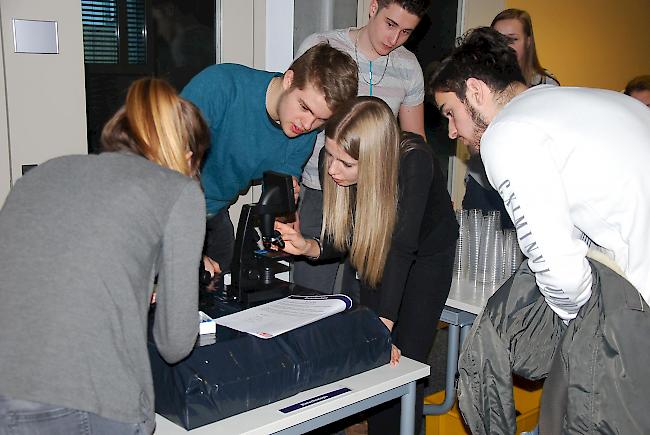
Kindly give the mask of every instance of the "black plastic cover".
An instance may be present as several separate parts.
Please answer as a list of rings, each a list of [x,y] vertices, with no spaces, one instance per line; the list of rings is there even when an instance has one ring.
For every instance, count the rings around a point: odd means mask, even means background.
[[[391,346],[390,333],[373,312],[364,307],[357,307],[267,340],[244,334],[233,334],[231,330],[218,325],[216,343],[208,346],[196,347],[186,359],[174,365],[165,363],[151,341],[149,346],[156,401],[156,412],[188,430],[289,397],[302,391],[336,381],[389,363]]]

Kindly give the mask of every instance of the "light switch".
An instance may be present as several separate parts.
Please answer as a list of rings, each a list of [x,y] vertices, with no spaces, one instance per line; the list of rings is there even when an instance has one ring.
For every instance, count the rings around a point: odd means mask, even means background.
[[[51,54],[59,54],[58,37],[58,29],[56,21],[13,19],[14,44],[15,52],[20,53]]]
[[[22,168],[22,175],[24,175],[30,170],[38,166],[37,164],[28,164],[26,165],[22,165],[21,170]]]

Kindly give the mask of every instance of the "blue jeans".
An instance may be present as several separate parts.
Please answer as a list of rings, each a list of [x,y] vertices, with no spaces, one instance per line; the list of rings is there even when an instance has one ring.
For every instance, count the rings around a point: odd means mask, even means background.
[[[144,423],[126,423],[104,418],[90,412],[10,398],[6,396],[0,395],[0,435],[119,435],[143,435],[148,433]]]

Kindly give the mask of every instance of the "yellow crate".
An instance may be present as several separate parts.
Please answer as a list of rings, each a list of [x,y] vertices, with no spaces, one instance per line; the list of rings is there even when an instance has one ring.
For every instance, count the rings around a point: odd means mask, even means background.
[[[534,430],[538,422],[539,406],[542,389],[538,388],[531,390],[515,385],[514,388],[514,394],[515,408],[519,414],[516,419],[517,425],[517,433]],[[472,435],[465,426],[459,411],[457,400],[453,407],[447,414],[439,415],[429,415],[425,417],[426,435]],[[424,404],[440,404],[444,399],[444,391],[440,391],[425,398]]]

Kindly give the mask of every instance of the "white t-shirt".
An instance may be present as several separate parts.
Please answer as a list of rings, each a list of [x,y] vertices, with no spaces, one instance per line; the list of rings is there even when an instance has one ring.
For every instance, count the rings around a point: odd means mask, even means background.
[[[564,320],[572,319],[591,294],[592,275],[586,257],[587,245],[581,238],[577,229],[598,245],[610,251],[615,262],[646,301],[650,303],[650,150],[650,109],[632,98],[613,91],[541,85],[523,92],[506,105],[492,121],[481,140],[481,155],[491,185],[499,192],[516,227],[520,246],[528,259],[528,263],[549,306]]]
[[[424,102],[424,84],[422,71],[416,56],[401,45],[386,56],[382,56],[372,61],[372,95],[381,98],[391,107],[393,113],[397,116],[401,106],[416,106]],[[326,41],[333,47],[347,53],[358,62],[359,70],[359,84],[358,95],[370,96],[370,61],[357,49],[355,55],[355,40],[350,37],[350,28],[345,28],[322,33],[316,33],[309,36],[302,42],[296,54],[296,58],[313,46]],[[321,149],[324,145],[324,132],[320,132],[317,138],[313,153],[303,170],[302,179],[303,184],[311,188],[321,190],[318,171],[318,157]]]

